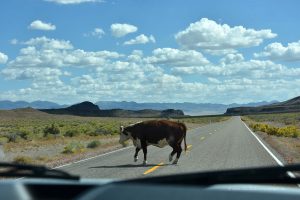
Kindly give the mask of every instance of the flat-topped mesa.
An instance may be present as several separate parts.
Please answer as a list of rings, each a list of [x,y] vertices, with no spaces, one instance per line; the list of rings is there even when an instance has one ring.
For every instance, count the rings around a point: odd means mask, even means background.
[[[181,110],[170,109],[164,110],[154,110],[150,109],[136,110],[114,109],[100,110],[100,108],[96,105],[88,101],[84,101],[84,102],[76,104],[73,105],[65,108],[53,109],[41,109],[41,111],[51,114],[56,114],[75,115],[79,116],[112,117],[171,117],[184,116],[184,112]]]

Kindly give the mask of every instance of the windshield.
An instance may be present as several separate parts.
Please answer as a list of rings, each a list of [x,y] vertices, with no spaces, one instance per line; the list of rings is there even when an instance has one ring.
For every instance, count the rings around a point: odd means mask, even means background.
[[[299,1],[240,1],[236,0],[224,1],[173,0],[157,1],[117,0],[1,0],[0,18],[0,160],[4,162],[40,165],[61,170],[85,178],[127,179],[185,173],[286,165],[300,163],[300,68]]]

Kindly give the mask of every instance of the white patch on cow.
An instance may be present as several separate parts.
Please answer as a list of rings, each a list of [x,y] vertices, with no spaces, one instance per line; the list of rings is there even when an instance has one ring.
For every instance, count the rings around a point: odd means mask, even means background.
[[[147,160],[144,160],[143,163],[143,165],[146,165],[147,164]]]
[[[166,146],[167,144],[168,146],[168,141],[165,139],[161,139],[163,140],[159,140],[158,143],[154,144],[151,144],[151,145],[162,148]]]
[[[132,138],[133,144],[135,147],[142,148],[141,145],[141,140],[139,139],[133,139]]]
[[[131,136],[130,133],[126,133],[128,134],[126,136],[122,131],[120,134],[119,142],[120,144],[124,144],[124,142],[128,140],[128,138],[129,140]]]

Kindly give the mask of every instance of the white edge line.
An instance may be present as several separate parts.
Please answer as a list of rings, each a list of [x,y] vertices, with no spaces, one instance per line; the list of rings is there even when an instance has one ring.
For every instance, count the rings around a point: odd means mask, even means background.
[[[71,165],[77,163],[83,162],[89,160],[100,157],[110,154],[120,151],[133,147],[134,146],[130,146],[128,147],[127,147],[119,149],[112,151],[102,154],[91,157],[84,159],[69,163],[62,165],[52,168],[52,169],[56,169]]]
[[[279,165],[283,167],[285,165],[271,152],[265,145],[256,135],[246,124],[246,123],[242,121],[245,126],[249,131],[258,141],[271,156],[277,163]],[[292,172],[288,171],[287,174],[292,178],[296,178],[296,177]],[[298,185],[299,187],[299,184]]]

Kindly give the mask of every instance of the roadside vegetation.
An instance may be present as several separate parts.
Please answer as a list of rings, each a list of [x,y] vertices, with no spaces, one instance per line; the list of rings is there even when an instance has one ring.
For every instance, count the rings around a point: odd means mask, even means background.
[[[300,136],[300,130],[295,126],[276,127],[267,124],[259,123],[251,123],[250,126],[254,131],[261,131],[266,133],[270,135],[273,135],[281,137],[292,137],[296,138]]]
[[[242,119],[247,122],[250,127],[251,128],[255,131],[259,131],[267,133],[269,135],[273,135],[281,137],[293,137],[295,138],[300,137],[300,113],[280,113],[276,114],[268,114],[252,115],[244,116]]]
[[[267,114],[251,115],[243,116],[242,120],[246,122],[250,128],[260,136],[264,140],[284,158],[287,163],[300,163],[300,113],[277,113],[275,114]]]

